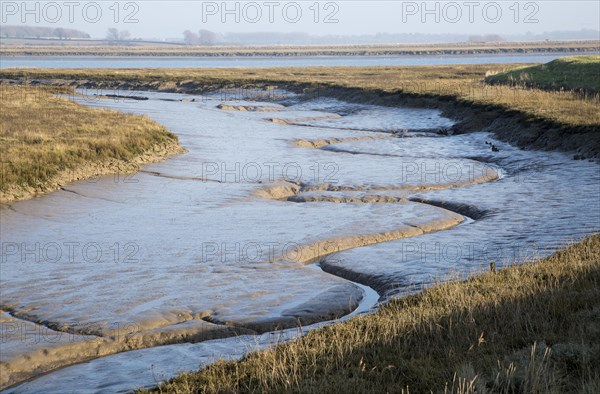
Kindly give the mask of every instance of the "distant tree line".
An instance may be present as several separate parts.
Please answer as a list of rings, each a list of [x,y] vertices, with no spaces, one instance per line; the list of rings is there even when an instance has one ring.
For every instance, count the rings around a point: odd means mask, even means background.
[[[183,32],[184,39],[184,43],[191,45],[214,45],[218,43],[219,39],[216,33],[208,30],[201,29],[198,33],[187,30]]]
[[[126,30],[119,31],[118,29],[114,28],[109,28],[107,32],[106,39],[109,41],[123,41],[128,40],[131,38],[131,34]]]
[[[487,35],[474,35],[470,36],[468,41],[470,42],[477,43],[496,42],[500,42],[505,41],[505,39],[498,35],[494,34],[491,34]]]
[[[578,31],[559,31],[539,33],[511,34],[480,34],[476,35],[460,34],[414,33],[384,33],[353,35],[329,35],[317,36],[302,32],[263,32],[241,33],[217,33],[206,30],[195,32],[187,30],[183,33],[183,43],[191,45],[295,45],[368,44],[405,44],[471,42],[477,43],[511,41],[532,41],[578,39],[598,39],[600,31],[591,29],[583,29]]]
[[[229,45],[234,44],[242,45],[255,44],[285,44],[289,45],[298,44],[323,44],[372,43],[379,42],[383,43],[394,42],[399,43],[442,42],[446,41],[459,42],[474,42],[481,43],[506,41],[501,36],[494,34],[469,36],[465,35],[444,35],[445,40],[440,40],[440,35],[420,34],[393,34],[379,33],[375,35],[333,36],[313,36],[304,32],[292,32],[288,33],[274,32],[230,33],[219,34],[211,31],[202,29],[198,33],[187,30],[183,32],[183,42],[188,45],[203,45],[207,46],[221,44]]]
[[[299,32],[290,33],[268,32],[240,33],[228,33],[222,34],[203,29],[195,32],[189,30],[183,31],[183,42],[188,45],[203,45],[208,46],[222,44],[236,44],[240,45],[249,44],[298,44],[307,43],[311,40],[311,36],[307,33]]]
[[[1,33],[2,36],[8,38],[47,38],[70,39],[89,39],[90,35],[84,32],[77,30],[58,27],[59,28],[48,27],[26,26],[17,26],[8,25],[2,26]]]

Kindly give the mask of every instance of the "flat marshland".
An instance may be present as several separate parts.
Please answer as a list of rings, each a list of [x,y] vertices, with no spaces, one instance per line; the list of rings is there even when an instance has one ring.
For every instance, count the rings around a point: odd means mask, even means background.
[[[198,372],[183,374],[169,382],[160,385],[154,392],[169,393],[279,392],[338,392],[343,393],[388,392],[421,393],[430,392],[467,393],[600,393],[600,235],[595,235],[550,256],[531,263],[471,277],[464,281],[438,284],[417,294],[393,300],[372,315],[357,317],[345,322],[310,332],[306,337],[268,350],[251,353],[239,362],[220,361]]]
[[[110,173],[136,171],[140,163],[158,160],[180,151],[177,137],[158,124],[145,117],[128,115],[115,111],[88,108],[61,97],[57,97],[55,93],[69,93],[68,89],[59,90],[41,87],[13,87],[2,85],[0,96],[0,149],[2,157],[2,170],[0,188],[0,203],[29,197],[41,192],[51,191],[68,182]]]
[[[3,38],[3,45],[0,52],[3,56],[208,56],[212,57],[235,56],[374,56],[483,54],[553,52],[598,52],[599,40],[528,42],[507,42],[431,44],[388,44],[366,45],[317,45],[239,46],[231,45],[223,46],[177,45],[166,43],[156,44],[131,41],[126,44],[116,45],[103,45],[96,41],[70,40],[68,45],[61,41],[57,44],[50,41],[41,46],[37,40]]]
[[[444,110],[444,115],[457,120],[456,131],[492,131],[499,138],[523,147],[550,150],[580,151],[587,157],[597,157],[600,153],[600,93],[591,90],[582,95],[580,83],[576,82],[571,88],[556,90],[541,89],[526,84],[500,83],[492,77],[523,67],[523,65],[505,65],[412,66],[406,67],[325,67],[246,69],[54,69],[0,70],[0,79],[13,83],[36,83],[106,89],[126,90],[130,89],[188,93],[201,95],[223,89],[237,89],[242,90],[282,88],[304,93],[311,96],[333,96],[344,100],[394,106],[403,105],[438,108]],[[600,70],[600,54],[566,59],[561,72],[566,75],[578,73],[577,65],[583,62],[590,73],[585,77],[590,86],[598,86],[600,77],[593,70]]]
[[[79,83],[93,87],[115,87],[125,89],[140,89],[183,92],[200,94],[223,88],[251,88],[268,86],[295,87],[307,90],[314,90],[316,94],[327,94],[327,89],[340,88],[360,90],[366,100],[372,94],[385,95],[404,94],[408,96],[444,100],[458,100],[466,103],[499,106],[508,110],[517,110],[529,116],[543,118],[574,126],[600,125],[600,98],[598,94],[583,98],[577,95],[573,90],[547,91],[520,86],[486,83],[485,77],[509,71],[520,65],[499,65],[475,65],[376,67],[323,67],[248,69],[70,69],[10,69],[0,70],[0,78],[12,80],[36,80],[43,83],[50,79],[61,80],[63,84]],[[600,54],[583,57],[591,69],[600,69]],[[592,73],[590,77],[596,85],[600,77]]]

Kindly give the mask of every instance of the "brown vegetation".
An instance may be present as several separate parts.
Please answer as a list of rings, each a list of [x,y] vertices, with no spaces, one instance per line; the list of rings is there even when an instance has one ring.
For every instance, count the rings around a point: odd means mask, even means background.
[[[42,45],[32,41],[30,45],[3,45],[0,51],[1,55],[38,56],[76,56],[80,55],[109,56],[316,56],[352,56],[429,55],[488,54],[543,52],[585,52],[598,51],[600,44],[599,40],[582,40],[578,41],[518,42],[480,42],[437,44],[394,44],[358,45],[304,45],[276,46],[215,46],[150,44],[138,43],[131,41],[126,45],[108,46],[82,42],[78,44],[56,46]],[[203,42],[208,44],[215,40],[209,32],[204,30],[204,38],[187,31],[186,42],[190,43]]]
[[[0,179],[0,203],[30,197],[36,194],[54,190],[68,182],[109,173],[135,171],[141,163],[161,160],[169,155],[181,152],[177,137],[146,117],[123,114],[115,111],[88,108],[54,95],[54,91],[44,88],[10,87],[2,84],[0,94],[0,149],[2,160]]]
[[[324,67],[245,69],[136,69],[108,70],[104,69],[54,70],[29,69],[25,70],[0,70],[0,79],[12,83],[39,84],[52,84],[56,86],[76,86],[107,91],[136,89],[170,92],[182,92],[200,95],[221,90],[226,93],[227,100],[243,99],[249,96],[264,101],[276,96],[274,87],[304,93],[307,98],[325,96],[366,103],[394,106],[400,105],[438,108],[458,122],[449,132],[489,131],[495,133],[496,137],[522,147],[550,150],[574,151],[581,157],[600,157],[600,93],[582,95],[580,90],[544,90],[521,85],[487,84],[484,77],[513,69],[519,65],[450,65],[445,66],[393,67]]]
[[[267,350],[252,353],[240,362],[220,361],[199,372],[183,374],[171,381],[160,385],[155,391],[167,393],[269,392],[332,392],[355,393],[365,392],[532,393],[597,393],[600,389],[600,235],[596,235],[533,263],[469,277],[466,281],[438,284],[418,294],[395,300],[371,315],[354,318],[349,321],[310,332],[305,338]]]

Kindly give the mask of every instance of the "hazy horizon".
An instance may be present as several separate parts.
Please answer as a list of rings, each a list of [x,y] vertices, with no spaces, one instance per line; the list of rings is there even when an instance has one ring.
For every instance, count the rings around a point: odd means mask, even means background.
[[[253,33],[302,33],[314,36],[345,36],[410,34],[453,35],[493,35],[506,36],[541,35],[547,32],[593,30],[600,30],[600,3],[596,1],[467,1],[344,1],[207,1],[139,1],[101,2],[79,1],[69,2],[37,1],[1,1],[1,26],[20,25],[76,29],[88,33],[94,38],[104,38],[109,27],[128,31],[132,38],[155,39],[173,39],[182,37],[185,30],[196,32],[203,29],[220,34]]]

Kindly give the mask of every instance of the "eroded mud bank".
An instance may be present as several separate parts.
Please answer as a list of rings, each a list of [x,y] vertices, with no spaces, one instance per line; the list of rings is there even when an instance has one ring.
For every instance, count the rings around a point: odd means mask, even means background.
[[[430,108],[440,110],[444,116],[454,121],[451,127],[442,127],[426,130],[447,134],[458,134],[474,132],[490,132],[499,140],[510,143],[524,149],[571,152],[581,158],[600,159],[600,135],[596,126],[569,126],[546,119],[537,118],[497,105],[471,103],[445,94],[414,94],[402,92],[389,92],[377,89],[354,88],[287,81],[243,82],[238,84],[226,82],[187,81],[183,83],[165,80],[154,81],[121,80],[113,78],[109,81],[74,79],[44,79],[24,80],[17,78],[5,77],[0,81],[11,84],[51,85],[88,89],[88,93],[96,90],[101,92],[112,91],[120,92],[139,91],[135,96],[146,98],[144,92],[163,92],[199,95],[203,100],[213,92],[226,92],[239,100],[239,91],[255,91],[254,100],[261,100],[260,89],[266,89],[261,97],[271,100],[283,99],[271,90],[294,92],[309,97],[333,98],[347,102],[392,107]],[[223,104],[238,110],[248,110],[235,105]],[[286,121],[274,115],[273,121]],[[250,110],[262,110],[259,106]]]

